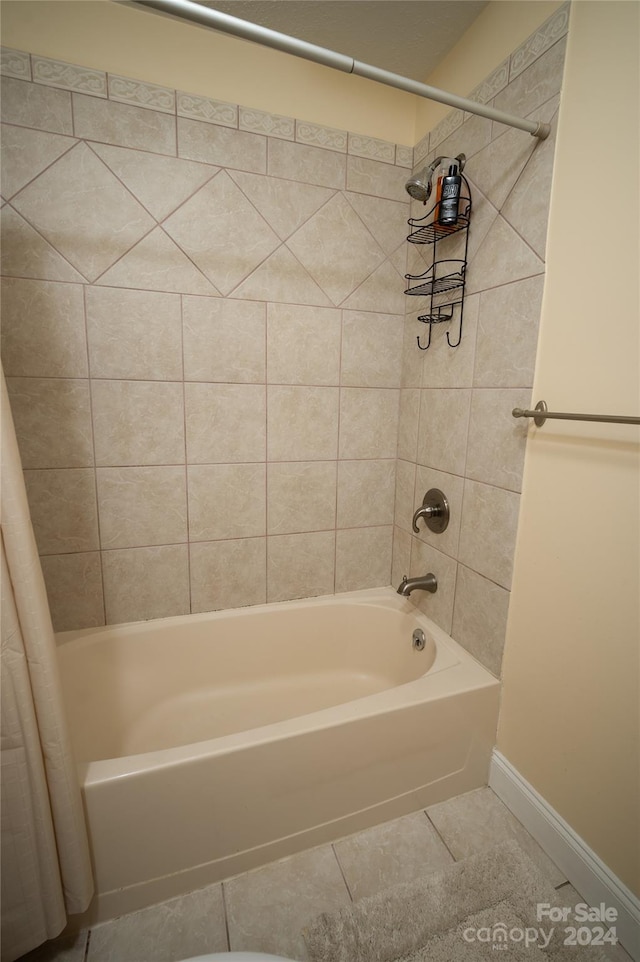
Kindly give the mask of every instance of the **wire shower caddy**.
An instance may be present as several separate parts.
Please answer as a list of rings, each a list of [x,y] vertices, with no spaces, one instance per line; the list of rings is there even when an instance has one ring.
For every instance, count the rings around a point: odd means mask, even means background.
[[[459,305],[459,320],[457,338],[453,341],[448,330],[446,334],[447,342],[453,349],[460,344],[462,337],[463,315],[468,247],[469,228],[472,204],[469,183],[461,174],[462,185],[457,222],[452,225],[443,225],[437,222],[438,200],[423,218],[410,218],[408,224],[413,229],[407,238],[408,242],[417,245],[429,245],[433,247],[432,263],[423,273],[416,275],[406,274],[405,279],[410,282],[418,282],[406,289],[404,294],[428,298],[426,311],[418,316],[418,320],[428,325],[429,332],[426,345],[422,344],[418,335],[417,339],[418,347],[426,351],[431,345],[432,325],[442,323],[451,322]],[[451,238],[458,234],[457,242],[459,247],[462,237],[464,231],[464,242],[461,250],[456,250],[455,243],[450,243]],[[461,257],[443,256],[448,253],[462,253]]]

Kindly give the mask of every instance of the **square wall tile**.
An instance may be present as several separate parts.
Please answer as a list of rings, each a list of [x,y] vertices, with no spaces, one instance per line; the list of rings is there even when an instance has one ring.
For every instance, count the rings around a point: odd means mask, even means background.
[[[520,494],[466,479],[465,483],[460,537],[459,558],[460,562],[505,588],[510,589],[520,500]]]
[[[416,471],[416,479],[413,512],[422,504],[425,495],[431,488],[436,488],[442,491],[449,504],[450,516],[449,523],[445,531],[441,533],[435,533],[430,530],[423,519],[419,519],[418,524],[419,530],[418,539],[433,546],[440,551],[452,557],[457,557],[462,510],[464,481],[462,477],[445,473],[418,465]]]
[[[336,461],[312,461],[308,462],[281,462],[269,463],[267,467],[267,478],[268,534],[284,534],[333,529],[336,524]]]
[[[401,171],[394,165],[351,155],[347,159],[347,180],[346,185],[348,190],[406,203],[406,193],[404,189],[404,185],[406,178]]]
[[[440,324],[433,327],[430,347],[424,354],[422,372],[422,387],[427,388],[459,388],[470,387],[472,383],[480,296],[476,294],[465,297],[462,319],[462,338],[458,348],[452,349],[449,345],[446,335],[455,343],[459,335],[460,327],[460,308],[455,308],[452,321],[448,324]],[[421,337],[421,342],[426,343],[426,338]],[[425,328],[424,334],[428,337],[428,332]]]
[[[1,85],[2,89],[1,108],[3,122],[61,134],[73,135],[73,122],[71,104],[71,94],[67,91],[59,90],[3,76]]]
[[[181,466],[151,466],[143,467],[101,468],[97,470],[98,499],[100,516],[101,548],[123,548],[187,542],[187,508],[185,468]]]
[[[1,295],[2,311],[2,357],[5,376],[82,378],[88,375],[87,354],[82,287],[78,285],[16,278],[3,278]]]
[[[335,531],[322,531],[318,532],[273,536],[269,537],[267,543],[267,598],[269,602],[295,599],[334,593]]]
[[[507,590],[466,567],[460,563],[458,570],[452,632],[452,637],[497,677],[500,677],[510,595]]]
[[[377,314],[365,312],[343,311],[343,327],[341,381],[342,385],[370,387],[400,387],[403,340],[403,321],[398,315]]]
[[[144,547],[102,551],[106,616],[108,625],[159,618],[189,613],[190,600],[187,544],[153,547]]]
[[[397,450],[397,437],[400,390],[390,389],[342,388],[340,399],[340,424],[339,457],[347,459],[366,458],[395,458]]]
[[[87,287],[86,294],[88,345],[92,377],[176,381],[182,379],[182,342],[180,296],[176,294],[94,287]]]
[[[89,380],[34,378],[7,378],[7,386],[23,468],[59,468],[91,466],[94,462],[89,389]]]
[[[398,587],[402,581],[404,575],[409,576],[412,539],[409,533],[395,526],[393,532],[393,551],[392,562],[391,583],[394,587]]]
[[[266,421],[266,394],[264,385],[185,383],[187,449],[188,463],[225,463],[259,461],[265,461]]]
[[[266,603],[266,538],[245,538],[237,540],[191,543],[190,548],[190,557],[192,613]]]
[[[250,301],[219,299],[208,297],[184,296],[183,301],[184,364],[185,380],[212,382],[230,382],[263,383],[265,379],[265,304]]]
[[[74,128],[75,135],[86,140],[145,150],[161,154],[176,155],[176,129],[175,118],[163,112],[75,93],[73,94]]]
[[[83,552],[67,554],[45,556],[40,558],[54,630],[62,631],[105,625],[105,614],[103,596],[101,561],[100,552]]]
[[[435,389],[422,391],[421,400],[417,458],[418,463],[451,474],[463,475],[465,467],[467,437],[471,396],[470,390]]]
[[[350,898],[331,845],[323,846],[271,864],[252,872],[248,872],[224,883],[225,898],[231,951],[245,950],[276,954],[305,962],[308,958],[302,931],[319,913],[334,911],[350,904]]]
[[[432,872],[443,870],[454,861],[447,849],[424,812],[419,812],[383,824],[359,833],[336,843],[334,847],[352,897],[356,901],[379,893],[396,884],[413,882]]]
[[[531,389],[473,389],[472,394],[466,472],[467,476],[475,480],[516,491],[521,491],[526,443],[529,425],[526,419],[516,420],[511,413],[514,407],[529,408],[531,404]]]
[[[415,509],[414,503],[416,499],[415,490],[416,466],[413,462],[398,459],[396,466],[396,478],[394,524],[408,532],[412,532],[412,520]]]
[[[236,130],[226,126],[178,117],[178,156],[187,159],[231,168],[259,173],[266,173],[266,138],[249,132]]]
[[[418,388],[403,388],[400,392],[400,403],[398,433],[398,447],[397,454],[399,458],[415,462],[417,458],[417,447],[421,393]]]
[[[385,586],[390,583],[392,555],[392,546],[393,528],[390,526],[351,528],[336,531],[336,561],[335,588],[336,592],[343,592]]]
[[[339,389],[332,387],[303,387],[270,385],[268,389],[267,449],[269,461],[286,461],[331,460],[336,458],[338,442],[338,415]]]
[[[31,519],[40,555],[90,551],[99,549],[95,477],[93,468],[69,469],[25,470],[24,475]]]
[[[437,590],[434,594],[424,591],[417,591],[410,596],[414,604],[446,632],[451,633],[457,569],[456,561],[435,548],[413,537],[412,544],[410,569],[408,573],[411,578],[431,572],[437,577]]]
[[[93,380],[92,385],[93,417],[97,465],[103,466],[117,466],[185,463],[184,436],[184,409],[182,384],[170,382],[114,380]]]
[[[340,372],[341,315],[339,309],[282,304],[269,304],[267,311],[267,376],[269,384],[335,385],[339,384]]]
[[[475,360],[474,385],[480,387],[528,387],[532,385],[537,345],[539,323],[544,282],[544,275],[522,280],[515,283],[483,292],[480,296],[477,345]]]
[[[189,521],[189,536],[191,541],[206,541],[264,536],[266,532],[266,487],[265,464],[256,463],[242,464],[225,464],[188,465]]]
[[[279,139],[269,138],[268,145],[268,163],[267,172],[273,176],[329,188],[344,189],[345,183],[346,156],[333,151],[297,143],[290,143]]]
[[[339,461],[338,469],[337,528],[365,527],[375,525],[388,525],[393,523],[395,494],[396,466],[395,458],[386,460],[377,460]]]

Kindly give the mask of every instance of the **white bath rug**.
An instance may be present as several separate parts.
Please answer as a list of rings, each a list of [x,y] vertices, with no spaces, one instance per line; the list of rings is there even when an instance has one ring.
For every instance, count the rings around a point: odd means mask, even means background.
[[[457,962],[462,959],[477,962],[522,962],[536,958],[553,962],[603,962],[612,957],[606,950],[609,945],[572,945],[571,918],[559,923],[550,921],[548,915],[539,916],[538,906],[565,908],[561,893],[554,889],[515,841],[509,841],[415,882],[402,884],[334,913],[320,915],[305,932],[310,962]],[[594,925],[594,940],[599,935]]]

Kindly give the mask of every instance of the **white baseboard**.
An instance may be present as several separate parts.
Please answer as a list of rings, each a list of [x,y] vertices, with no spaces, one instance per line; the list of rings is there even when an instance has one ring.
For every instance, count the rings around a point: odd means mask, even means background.
[[[602,903],[617,909],[616,929],[619,941],[635,962],[640,962],[640,901],[610,870],[605,864],[529,783],[519,773],[502,754],[494,750],[490,766],[489,785],[562,871],[588,904],[595,905]]]

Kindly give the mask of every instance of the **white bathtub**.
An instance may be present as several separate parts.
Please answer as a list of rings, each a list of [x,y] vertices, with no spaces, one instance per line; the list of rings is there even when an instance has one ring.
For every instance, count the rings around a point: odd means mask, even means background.
[[[203,886],[292,853],[355,832],[485,784],[497,725],[499,682],[406,599],[385,588],[314,599],[58,634],[57,638],[63,687],[86,809],[98,893],[86,921],[104,920]],[[412,632],[418,626],[425,630],[426,646],[421,652],[412,647]]]

